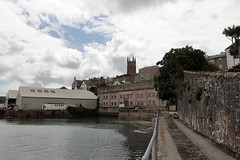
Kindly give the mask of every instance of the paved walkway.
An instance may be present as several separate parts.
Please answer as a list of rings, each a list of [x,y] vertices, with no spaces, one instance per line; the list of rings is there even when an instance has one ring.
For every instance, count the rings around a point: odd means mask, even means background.
[[[161,116],[159,120],[158,151],[158,159],[161,160],[235,160],[235,158],[233,158],[228,155],[213,142],[206,138],[191,130],[184,125],[179,121],[171,118],[172,117],[165,117]]]

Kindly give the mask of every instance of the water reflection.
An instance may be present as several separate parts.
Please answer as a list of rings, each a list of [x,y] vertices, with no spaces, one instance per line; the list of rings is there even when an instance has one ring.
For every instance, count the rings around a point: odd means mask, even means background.
[[[127,159],[131,160],[140,159],[144,152],[150,139],[151,133],[144,133],[150,126],[150,124],[145,124],[121,122],[113,118],[82,118],[80,119],[52,119],[10,120],[0,120],[0,125],[1,129],[0,136],[0,151],[1,159],[33,159],[38,160],[42,159],[73,160],[79,159],[88,160],[111,160],[113,159],[118,160]],[[135,132],[140,131],[142,132]]]

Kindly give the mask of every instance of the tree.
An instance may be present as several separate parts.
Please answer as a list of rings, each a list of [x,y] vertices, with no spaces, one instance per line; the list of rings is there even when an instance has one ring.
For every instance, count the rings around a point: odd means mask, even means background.
[[[219,69],[213,64],[208,62],[204,56],[205,54],[206,53],[198,49],[194,49],[190,46],[187,46],[183,48],[172,49],[164,55],[163,59],[162,60],[157,62],[157,65],[161,65],[159,70],[160,74],[156,75],[154,81],[154,85],[158,93],[159,98],[164,100],[168,100],[172,102],[176,102],[177,95],[177,91],[179,88],[183,83],[183,72],[184,70],[193,71],[215,71]]]
[[[234,56],[235,55],[239,55],[239,61],[240,59],[240,40],[239,42],[240,36],[240,26],[237,26],[233,25],[232,27],[228,27],[223,30],[223,34],[230,40],[231,40],[232,44],[230,47],[230,54]]]

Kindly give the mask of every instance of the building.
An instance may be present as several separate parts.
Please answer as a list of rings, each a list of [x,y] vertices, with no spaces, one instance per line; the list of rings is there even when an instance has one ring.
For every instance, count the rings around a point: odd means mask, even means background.
[[[130,75],[135,75],[136,73],[136,58],[134,57],[131,58],[127,57],[127,74]]]
[[[16,104],[19,110],[41,110],[43,109],[43,105],[48,104],[52,104],[65,105],[77,107],[78,105],[87,109],[95,109],[97,105],[97,96],[95,96],[92,92],[84,90],[69,90],[63,89],[43,88],[23,87],[19,87],[19,91],[18,89],[17,94]]]
[[[6,97],[4,96],[0,96],[0,110],[4,108],[5,107],[5,103]]]
[[[131,83],[119,83],[122,85],[108,85],[98,88],[98,94],[100,106],[101,109],[105,110],[114,108],[118,109],[120,107],[131,107],[129,108],[137,107],[141,108],[150,109],[165,108],[167,104],[166,105],[166,101],[163,101],[157,97],[157,92],[154,87],[154,81],[153,83],[154,77],[157,73],[158,75],[159,68],[156,66],[148,66],[150,67],[146,67],[139,69],[139,73],[134,75],[134,81]]]
[[[96,77],[86,80],[77,80],[75,76],[74,79],[74,80],[72,84],[72,90],[76,90],[80,89],[81,90],[91,90],[91,88],[95,88],[100,86],[105,85],[105,79],[103,77],[97,78]]]
[[[210,56],[207,56],[207,60],[212,63],[219,67],[219,69],[226,71],[229,69],[228,66],[226,52],[222,52],[219,54],[214,55]]]
[[[19,92],[16,90],[9,90],[6,94],[5,107],[8,108],[14,108],[16,105],[17,93]]]
[[[153,80],[155,75],[159,73],[159,66],[150,66],[139,69],[139,73],[136,73],[136,58],[134,57],[131,58],[127,57],[127,74],[119,75],[115,77],[99,78],[92,84],[92,79],[86,80],[78,80],[77,81],[75,77],[72,85],[72,89],[85,89],[92,85],[97,86],[97,94],[99,99],[100,111],[115,112],[116,114],[119,107],[128,107],[132,108],[134,107],[150,109],[154,109],[165,108],[167,104],[166,101],[161,100],[157,96],[157,92],[155,89]]]
[[[239,62],[239,55],[232,56],[230,53],[230,47],[232,46],[230,46],[225,49],[225,52],[222,52],[219,54],[214,55],[210,56],[206,56],[207,60],[212,63],[218,66],[221,70],[226,71],[237,65]]]
[[[231,45],[225,49],[226,54],[227,62],[228,69],[232,68],[232,67],[237,65],[239,62],[239,55],[232,56],[230,53],[230,49]]]

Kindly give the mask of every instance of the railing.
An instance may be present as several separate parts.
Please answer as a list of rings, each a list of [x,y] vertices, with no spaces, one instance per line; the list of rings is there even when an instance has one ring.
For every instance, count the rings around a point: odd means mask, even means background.
[[[144,156],[143,154],[142,160],[150,160],[151,154],[152,152],[152,160],[157,160],[157,153],[158,147],[157,149],[158,143],[158,125],[159,113],[158,111],[155,119],[155,125],[154,129],[153,134],[146,150]]]

